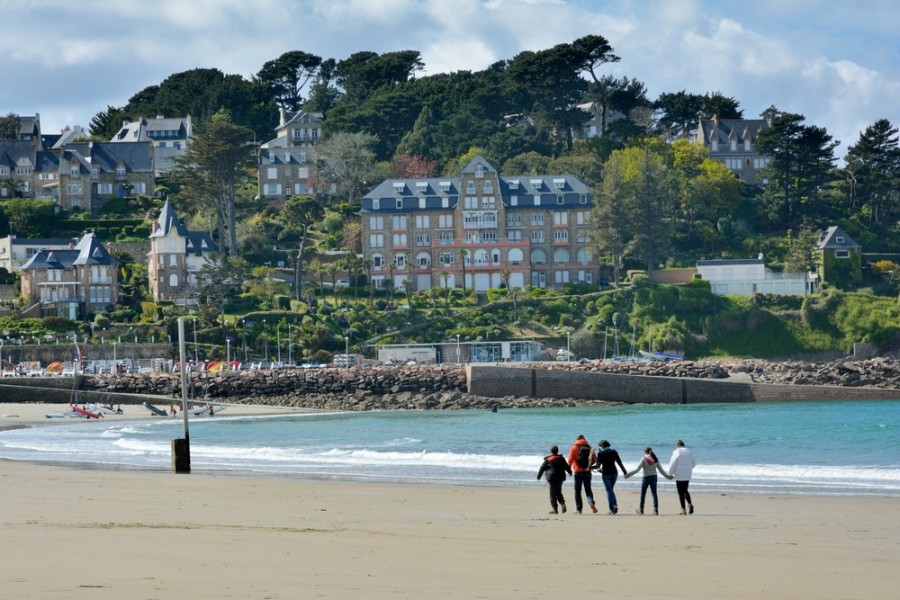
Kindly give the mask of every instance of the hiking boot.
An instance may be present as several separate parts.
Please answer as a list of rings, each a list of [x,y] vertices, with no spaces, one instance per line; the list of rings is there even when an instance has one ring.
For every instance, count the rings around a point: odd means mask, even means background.
[[[692,504],[689,504],[688,506],[688,510],[689,514],[694,514],[694,508]]]
[[[644,513],[643,508],[640,508],[636,509],[636,514],[643,515]]]
[[[562,513],[566,513],[567,511],[567,509],[565,503],[562,503],[560,504]]]
[[[593,513],[597,513],[598,511],[597,507],[595,505],[591,505],[591,509]]]
[[[612,512],[614,515],[618,513],[618,507],[616,506],[617,507],[613,507]]]
[[[576,514],[580,515],[582,514],[582,510],[580,509],[576,509]]]

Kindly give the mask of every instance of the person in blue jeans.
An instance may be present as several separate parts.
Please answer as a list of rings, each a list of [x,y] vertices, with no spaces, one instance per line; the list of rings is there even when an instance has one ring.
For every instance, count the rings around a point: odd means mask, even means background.
[[[627,472],[618,453],[606,439],[598,441],[597,460],[595,469],[600,472],[607,496],[608,506],[610,515],[615,515],[618,511],[617,499],[614,490],[618,475],[616,465],[618,465],[624,475]]]
[[[567,461],[574,474],[574,482],[576,506],[576,514],[582,514],[583,505],[581,491],[583,487],[589,505],[593,514],[597,511],[591,487],[592,468],[596,461],[596,455],[583,435],[579,435],[570,449]]]
[[[651,448],[647,447],[644,451],[644,455],[636,468],[625,475],[626,479],[643,470],[643,476],[641,488],[639,508],[635,511],[639,514],[644,514],[644,509],[646,493],[649,487],[653,498],[653,514],[658,516],[657,471],[668,479],[674,478],[663,469],[657,457]]]

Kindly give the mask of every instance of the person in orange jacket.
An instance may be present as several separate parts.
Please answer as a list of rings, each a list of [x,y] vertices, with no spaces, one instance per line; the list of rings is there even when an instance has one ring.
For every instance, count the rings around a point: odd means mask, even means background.
[[[581,492],[583,486],[587,500],[593,513],[597,513],[598,509],[596,508],[591,487],[592,467],[596,462],[596,456],[593,450],[583,435],[579,435],[569,451],[567,462],[574,472],[574,480],[576,507],[577,514],[581,514],[583,506]]]

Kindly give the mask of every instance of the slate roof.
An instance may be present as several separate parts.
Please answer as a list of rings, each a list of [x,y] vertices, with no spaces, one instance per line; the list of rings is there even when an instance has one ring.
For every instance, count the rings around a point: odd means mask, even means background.
[[[204,253],[215,252],[217,248],[211,236],[206,231],[190,231],[183,225],[170,201],[167,199],[156,222],[156,227],[150,238],[166,237],[173,229],[179,237],[187,238],[186,249],[186,254],[200,255]]]
[[[373,200],[382,200],[377,212],[408,212],[414,210],[447,210],[456,208],[460,195],[464,195],[461,176],[423,179],[387,179],[373,188],[362,198],[362,212],[373,212]],[[591,191],[585,183],[570,175],[535,175],[508,176],[498,175],[499,190],[494,190],[495,196],[508,208],[528,208],[534,206],[530,199],[538,195],[544,200],[563,196],[563,207],[573,208],[577,205],[588,207],[593,205]],[[486,173],[496,173],[496,169],[482,157],[478,156],[463,168],[463,174],[473,174],[479,163]],[[516,206],[512,206],[511,196],[524,196]],[[585,205],[580,202],[583,195],[589,199]],[[402,204],[397,207],[398,199]]]
[[[857,243],[839,226],[831,226],[821,233],[816,243],[816,248],[820,250],[827,249],[857,249],[862,247]]]
[[[0,141],[0,165],[9,167],[14,171],[20,159],[27,158],[30,163],[34,154],[34,148],[32,142],[28,141],[12,140]]]
[[[153,150],[151,142],[131,142],[123,143],[101,142],[68,144],[67,151],[75,151],[83,157],[90,157],[89,163],[93,167],[98,167],[101,173],[115,173],[121,160],[128,172],[136,173],[143,172],[153,172]]]
[[[19,269],[21,270],[41,270],[70,269],[76,266],[103,265],[116,265],[120,264],[109,253],[93,232],[85,234],[74,249],[60,250],[49,250],[43,249],[34,254],[28,262]]]

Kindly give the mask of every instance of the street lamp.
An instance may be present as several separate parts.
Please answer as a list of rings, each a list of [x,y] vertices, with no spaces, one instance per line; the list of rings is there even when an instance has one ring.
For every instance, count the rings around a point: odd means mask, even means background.
[[[460,347],[460,334],[457,334],[456,337],[457,347],[456,349],[457,363],[459,366],[461,358]]]
[[[345,342],[345,360],[347,368],[350,368],[349,349],[349,336],[344,336]]]
[[[0,340],[0,377],[2,377],[3,371],[2,351],[4,342],[2,341],[4,340]]]
[[[226,364],[230,366],[231,361],[230,358],[230,351],[231,339],[230,337],[226,337],[225,342],[226,340]]]
[[[280,338],[280,321],[276,326],[277,348],[277,358],[279,365],[282,361],[281,353]]]
[[[571,361],[572,359],[570,351],[570,332],[568,331],[566,332],[567,338],[566,359],[567,361]]]
[[[292,340],[291,327],[291,323],[288,323],[288,355],[289,353],[288,363],[293,366],[292,353]]]

